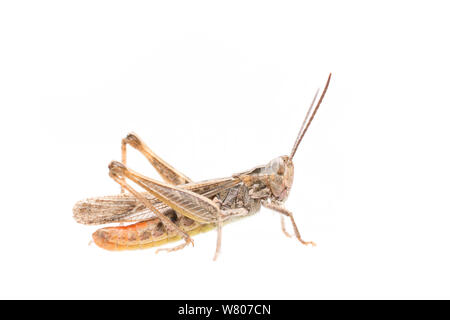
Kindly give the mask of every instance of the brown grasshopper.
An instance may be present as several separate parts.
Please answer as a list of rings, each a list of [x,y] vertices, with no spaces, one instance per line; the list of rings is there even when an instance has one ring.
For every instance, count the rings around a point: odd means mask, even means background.
[[[214,261],[220,252],[222,226],[227,223],[256,213],[262,205],[281,214],[281,227],[285,236],[292,237],[285,229],[283,216],[287,216],[291,221],[296,238],[303,244],[315,246],[314,242],[303,241],[299,232],[292,213],[282,206],[289,194],[293,182],[294,174],[293,158],[325,95],[331,78],[330,74],[320,98],[313,110],[318,90],[309,108],[291,152],[289,156],[280,156],[266,164],[241,173],[235,174],[230,177],[199,182],[195,182],[171,166],[153,152],[136,134],[132,133],[122,140],[122,163],[114,161],[109,164],[109,174],[121,187],[121,195],[91,198],[77,202],[73,209],[74,217],[77,222],[90,225],[118,222],[134,222],[134,225],[107,227],[97,230],[93,235],[93,240],[99,247],[110,250],[134,249],[157,246],[170,242],[183,239],[184,243],[172,248],[164,248],[156,250],[176,251],[194,243],[190,236],[217,228],[217,241]],[[161,182],[144,176],[126,167],[127,151],[128,144],[143,154],[157,171],[165,182]],[[138,192],[128,183],[127,178],[145,190],[145,192]]]

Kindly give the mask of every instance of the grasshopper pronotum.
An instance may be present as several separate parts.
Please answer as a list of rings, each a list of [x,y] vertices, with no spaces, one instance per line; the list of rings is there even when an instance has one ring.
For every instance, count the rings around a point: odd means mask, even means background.
[[[132,133],[122,140],[122,163],[114,161],[109,164],[109,174],[122,187],[120,195],[91,198],[77,202],[73,209],[74,217],[77,222],[90,225],[117,222],[135,222],[133,225],[108,227],[97,230],[93,235],[93,240],[100,247],[110,250],[134,249],[157,246],[181,239],[185,242],[172,248],[165,248],[156,250],[176,251],[194,243],[190,236],[217,228],[217,241],[214,261],[217,257],[221,246],[221,234],[223,224],[255,213],[263,206],[280,213],[282,231],[286,236],[291,237],[285,228],[283,216],[287,216],[291,221],[296,238],[302,243],[315,246],[314,242],[304,241],[301,237],[291,212],[283,207],[283,203],[287,198],[293,182],[294,173],[293,158],[325,95],[331,78],[330,74],[320,98],[314,108],[318,90],[310,106],[289,156],[281,156],[274,159],[267,164],[225,178],[208,180],[196,183],[157,156],[136,134]],[[165,182],[161,182],[144,176],[126,167],[127,144],[141,152],[158,172]],[[127,183],[129,179],[146,191],[140,193]]]

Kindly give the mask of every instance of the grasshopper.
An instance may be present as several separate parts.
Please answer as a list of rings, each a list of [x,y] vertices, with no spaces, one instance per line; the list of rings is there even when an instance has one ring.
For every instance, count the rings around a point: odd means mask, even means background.
[[[134,224],[101,228],[93,234],[93,240],[99,247],[109,250],[121,250],[154,247],[178,240],[185,240],[182,244],[169,248],[161,248],[156,251],[177,251],[193,243],[191,236],[217,228],[217,240],[214,260],[216,260],[220,251],[222,230],[223,225],[258,212],[262,205],[281,214],[281,229],[286,236],[292,237],[285,229],[284,216],[290,219],[295,236],[302,244],[315,246],[315,242],[303,240],[291,212],[283,206],[288,196],[293,182],[294,174],[293,158],[323,99],[330,83],[331,73],[316,105],[317,91],[309,108],[290,154],[275,158],[267,164],[224,178],[195,182],[174,168],[157,155],[134,133],[130,133],[121,142],[122,162],[112,161],[109,165],[109,176],[122,187],[119,195],[91,198],[77,202],[73,209],[74,218],[78,223],[94,225],[118,222],[121,223],[130,222]],[[142,153],[161,176],[164,182],[152,179],[138,173],[127,167],[127,149],[128,145]],[[140,193],[127,182],[131,181],[146,191]]]

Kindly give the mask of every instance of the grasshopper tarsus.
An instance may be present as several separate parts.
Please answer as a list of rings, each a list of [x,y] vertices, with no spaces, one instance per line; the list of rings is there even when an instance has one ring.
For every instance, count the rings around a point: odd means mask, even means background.
[[[187,240],[183,243],[177,246],[169,248],[160,248],[156,250],[156,254],[162,251],[171,252],[178,251],[185,248],[186,247],[190,244],[192,244],[193,247],[194,245],[194,244],[193,240],[189,238],[188,240]]]
[[[281,228],[284,235],[289,238],[292,238],[292,235],[288,232],[287,231],[285,225],[284,217],[282,215],[280,216],[281,222]]]
[[[315,242],[311,241],[306,241],[300,240],[300,241],[302,244],[307,246],[310,245],[313,247],[316,247],[317,245]]]

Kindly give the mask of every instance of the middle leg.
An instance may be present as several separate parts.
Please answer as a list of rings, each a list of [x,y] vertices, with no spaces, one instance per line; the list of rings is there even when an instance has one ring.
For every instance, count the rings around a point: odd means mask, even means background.
[[[218,217],[217,228],[217,236],[216,249],[215,254],[213,260],[216,261],[220,252],[222,239],[222,236],[223,220],[235,217],[240,217],[248,215],[249,211],[247,209],[243,208],[236,208],[238,209],[233,209],[223,210],[219,213]]]

